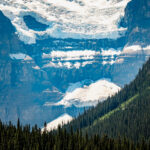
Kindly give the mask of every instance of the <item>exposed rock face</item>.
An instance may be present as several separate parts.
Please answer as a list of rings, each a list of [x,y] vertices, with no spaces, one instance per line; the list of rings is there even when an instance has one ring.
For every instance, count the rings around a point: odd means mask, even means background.
[[[3,121],[7,121],[11,120],[15,123],[18,117],[20,118],[23,123],[31,123],[31,125],[37,123],[41,127],[45,121],[49,122],[62,114],[67,113],[75,117],[79,112],[83,112],[84,108],[78,108],[74,106],[65,109],[63,106],[45,106],[45,103],[56,103],[63,99],[66,91],[71,83],[85,82],[84,83],[83,87],[95,82],[100,79],[105,78],[109,79],[114,83],[122,87],[123,86],[133,80],[139,69],[149,56],[150,54],[150,47],[146,46],[150,44],[150,2],[147,0],[132,0],[126,7],[124,19],[121,21],[121,25],[128,28],[126,35],[116,39],[62,39],[52,38],[48,36],[44,39],[40,38],[36,41],[36,44],[28,45],[19,40],[19,35],[16,34],[16,30],[9,19],[0,11],[0,87],[0,117]],[[34,23],[31,28],[35,27],[42,30],[47,27],[42,24],[36,25],[36,21],[34,19]],[[25,18],[27,22],[29,21],[28,18]]]
[[[23,51],[23,45],[20,41],[18,37],[15,33],[15,29],[12,25],[9,19],[5,17],[1,11],[0,12],[0,33],[1,31],[0,38],[0,58],[3,59],[7,59],[5,58],[9,55],[8,54],[12,52],[13,53],[20,51],[21,48]]]
[[[148,0],[131,0],[133,1],[129,2],[125,10],[125,22],[128,28],[127,36],[127,40],[129,44],[140,44],[145,45],[149,44],[150,34],[150,1]]]

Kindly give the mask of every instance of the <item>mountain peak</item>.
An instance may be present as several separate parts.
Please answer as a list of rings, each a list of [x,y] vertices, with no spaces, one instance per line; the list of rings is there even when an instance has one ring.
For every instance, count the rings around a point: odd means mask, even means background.
[[[124,15],[124,10],[127,4],[130,0],[115,1],[113,0],[109,1],[105,0],[99,0],[95,1],[91,0],[81,0],[80,2],[76,1],[58,0],[50,0],[46,1],[40,0],[33,0],[29,2],[21,0],[8,1],[4,0],[0,3],[0,8],[3,12],[11,21],[13,25],[14,25],[21,40],[28,44],[32,44],[36,43],[37,37],[50,36],[56,38],[69,38],[80,39],[84,38],[88,39],[99,38],[106,38],[115,39],[120,37],[124,35],[126,28],[118,27],[119,22]],[[32,25],[28,23],[32,21]]]

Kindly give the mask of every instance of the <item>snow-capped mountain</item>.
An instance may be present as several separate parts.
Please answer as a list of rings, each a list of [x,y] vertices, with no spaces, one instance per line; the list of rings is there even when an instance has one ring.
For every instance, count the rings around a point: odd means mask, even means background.
[[[99,101],[106,99],[107,96],[115,94],[118,90],[133,79],[142,65],[150,55],[150,44],[149,40],[150,36],[149,21],[150,17],[149,4],[148,0],[108,0],[99,0],[95,1],[91,0],[46,0],[48,1],[40,0],[1,0],[0,3],[0,92],[0,116],[1,120],[6,121],[10,120],[15,123],[19,116],[23,124],[28,123],[32,125],[36,123],[41,127],[45,121],[49,122],[62,114],[67,113],[74,117],[83,112],[85,106],[93,106]],[[135,5],[137,5],[135,10]],[[107,81],[103,79],[108,79]]]
[[[48,1],[40,0],[33,0],[29,1],[21,0],[11,0],[7,1],[5,0],[1,0],[0,8],[7,17],[9,18],[16,29],[20,39],[26,43],[30,44],[32,43],[36,43],[36,39],[40,36],[46,36],[48,35],[52,37],[59,38],[73,38],[78,39],[84,38],[86,39],[91,38],[98,39],[107,38],[116,39],[125,34],[126,29],[122,27],[119,27],[119,23],[120,19],[124,16],[124,10],[127,4],[131,0],[124,0],[120,1],[114,0],[106,1],[108,0],[96,0],[98,1],[90,0],[70,1],[68,0],[46,0]],[[34,24],[38,23],[38,25]]]
[[[73,120],[73,119],[70,115],[66,114],[64,114],[62,115],[49,123],[46,125],[46,128],[42,128],[42,132],[45,131],[43,130],[50,131],[58,128],[58,126],[61,126],[66,124]]]
[[[93,83],[92,83],[89,85],[84,84],[84,82],[86,83],[86,81],[74,83],[75,84],[71,84],[67,90],[65,95],[64,96],[62,100],[52,105],[62,105],[66,107],[70,107],[73,105],[77,107],[87,107],[94,106],[99,102],[101,102],[107,99],[107,97],[111,96],[118,92],[120,89],[120,87],[119,87],[113,83],[110,82],[106,80],[100,80]],[[53,104],[50,103],[49,105],[48,101],[45,105],[48,106]]]

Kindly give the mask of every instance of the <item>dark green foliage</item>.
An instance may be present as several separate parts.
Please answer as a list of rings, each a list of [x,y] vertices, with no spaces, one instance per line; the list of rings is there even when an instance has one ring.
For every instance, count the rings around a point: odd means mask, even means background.
[[[106,134],[110,136],[111,137],[117,137],[119,134],[121,137],[125,136],[129,139],[131,139],[135,141],[142,140],[142,138],[149,140],[150,138],[150,90],[149,88],[139,93],[139,94],[128,106],[123,109],[121,109],[113,114],[108,118],[103,120],[98,121],[96,124],[86,129],[90,135],[97,133],[100,135]]]
[[[85,110],[85,113],[63,128],[59,127],[57,131],[51,132],[46,132],[46,130],[42,133],[40,129],[35,125],[31,130],[30,125],[22,126],[18,119],[17,126],[12,125],[11,122],[7,125],[0,122],[0,150],[150,150],[150,59],[139,72],[136,78],[131,84],[127,85],[118,93],[114,96],[103,103],[98,104],[95,108],[91,108],[90,110]],[[46,121],[44,126],[46,127]],[[129,102],[131,103],[124,103]]]
[[[144,137],[148,140],[150,137],[150,127],[149,129],[150,123],[150,90],[149,91],[150,83],[150,58],[143,66],[143,68],[139,70],[139,72],[134,81],[133,81],[128,85],[127,85],[118,93],[114,96],[110,98],[108,98],[106,102],[100,103],[94,108],[88,109],[90,110],[85,111],[85,113],[74,120],[69,124],[65,126],[67,130],[71,125],[75,131],[78,129],[82,130],[87,133],[91,135],[97,134],[101,135],[104,134],[108,134],[109,136],[116,137],[120,135],[126,136],[125,135],[133,140],[139,140],[143,137]],[[116,112],[109,118],[99,122],[99,120],[95,125],[94,122],[108,113],[116,109],[121,106],[121,104],[127,101],[135,96],[136,95],[138,95],[138,97],[134,99],[134,101],[123,111]]]
[[[134,81],[130,84],[126,86],[117,94],[103,103],[98,104],[95,108],[91,108],[90,110],[85,110],[85,113],[63,128],[59,127],[57,131],[47,133],[46,130],[42,133],[40,129],[36,125],[31,129],[29,125],[23,126],[21,125],[19,119],[16,126],[12,125],[11,122],[7,125],[0,122],[0,150],[149,150],[150,148],[150,84],[150,59],[143,67],[143,69],[139,71],[139,73]],[[124,106],[124,103],[128,101],[132,99],[129,104]],[[105,119],[104,115],[108,116]],[[46,127],[46,121],[44,126]],[[109,136],[102,136],[107,135]]]
[[[111,139],[106,136],[101,137],[101,138],[97,135],[95,135],[89,138],[88,135],[82,137],[82,133],[78,131],[76,132],[70,131],[69,133],[64,129],[58,128],[58,131],[54,133],[50,132],[51,133],[45,132],[41,133],[41,130],[35,125],[31,130],[29,125],[24,126],[21,126],[19,120],[18,121],[17,127],[12,125],[10,122],[9,125],[2,124],[2,122],[0,122],[0,150],[149,150],[150,142],[145,142],[147,141],[141,140],[143,141],[135,144],[126,138]]]

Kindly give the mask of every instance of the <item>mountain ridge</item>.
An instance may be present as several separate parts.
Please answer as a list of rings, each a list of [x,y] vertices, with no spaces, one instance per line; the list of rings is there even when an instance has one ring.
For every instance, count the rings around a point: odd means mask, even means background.
[[[112,97],[108,99],[104,102],[99,104],[94,108],[90,110],[85,111],[85,113],[74,120],[67,125],[66,128],[70,127],[74,129],[75,130],[80,129],[84,134],[87,133],[91,135],[97,134],[101,136],[104,134],[114,138],[120,135],[121,136],[125,136],[130,139],[135,141],[142,140],[142,136],[143,137],[148,140],[149,140],[150,137],[148,133],[149,133],[149,124],[150,120],[149,111],[150,102],[149,104],[150,90],[150,58],[143,66],[143,67],[139,72],[135,79],[130,84],[125,86],[119,93]]]

